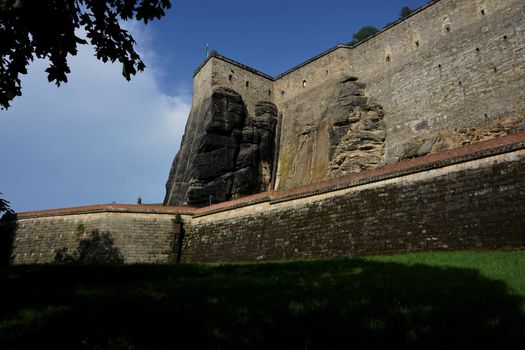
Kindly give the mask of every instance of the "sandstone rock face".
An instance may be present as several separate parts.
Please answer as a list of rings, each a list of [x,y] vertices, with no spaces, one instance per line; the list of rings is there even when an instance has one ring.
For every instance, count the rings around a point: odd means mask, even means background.
[[[483,125],[435,131],[429,133],[423,136],[412,139],[393,148],[393,151],[398,154],[399,160],[408,159],[459,147],[477,142],[489,140],[498,137],[512,134],[520,131],[525,130],[525,117],[512,116],[510,117],[502,117]]]
[[[274,147],[275,141],[275,129],[277,121],[277,109],[272,102],[258,102],[255,106],[255,117],[248,116],[243,126],[241,137],[240,148],[236,163],[236,169],[231,194],[234,199],[243,195],[269,190],[268,189],[271,179]]]
[[[380,105],[365,105],[356,108],[351,112],[347,118],[343,118],[333,125],[332,132],[334,136],[333,140],[337,141],[336,137],[340,135],[344,135],[339,142],[334,142],[333,146],[335,147],[332,155],[327,174],[329,178],[332,178],[380,166],[384,163],[385,144],[386,134],[386,125],[383,120],[384,112]]]
[[[320,97],[311,101],[303,97],[304,103],[296,99],[291,99],[285,106],[285,111],[293,122],[288,124],[284,132],[286,136],[281,141],[283,145],[283,154],[281,158],[279,189],[293,187],[320,181],[379,166],[384,163],[385,145],[387,134],[386,125],[383,120],[385,113],[380,105],[371,103],[365,94],[366,84],[358,81],[358,77],[345,75],[312,89],[312,94]]]
[[[180,149],[174,160],[166,186],[165,205],[204,205],[209,203],[210,199],[215,203],[266,190],[270,180],[273,157],[275,128],[277,120],[277,109],[271,102],[260,102],[256,104],[255,116],[249,116],[241,95],[231,89],[217,87],[210,98],[191,111]]]

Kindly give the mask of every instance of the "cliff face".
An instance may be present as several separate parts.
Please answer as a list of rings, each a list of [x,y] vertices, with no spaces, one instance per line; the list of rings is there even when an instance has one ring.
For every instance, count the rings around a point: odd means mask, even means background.
[[[174,160],[166,187],[165,205],[186,205],[198,206],[221,202],[271,189],[275,177],[274,160],[279,154],[276,144],[277,107],[269,101],[255,102],[253,115],[249,114],[241,95],[232,89],[221,87],[215,89],[210,97],[192,108],[180,149]],[[384,113],[380,105],[368,104],[368,99],[364,94],[365,84],[357,81],[357,77],[345,76],[324,87],[326,99],[316,101],[320,111],[313,111],[308,103],[298,104],[296,109],[289,109],[295,117],[295,136],[282,140],[285,152],[289,152],[290,164],[280,164],[281,181],[288,185],[291,180],[308,183],[376,167],[383,164],[386,130],[383,120]],[[321,121],[315,124],[317,112],[322,116]],[[318,179],[311,174],[314,170],[319,173]],[[316,162],[309,161],[314,156]]]
[[[229,88],[216,88],[211,96],[191,111],[179,151],[174,160],[166,186],[165,205],[176,205],[187,204],[196,206],[208,204],[210,200],[215,203],[267,190],[271,179],[277,117],[277,108],[271,102],[259,102],[255,104],[255,116],[248,115],[247,109],[240,94]]]
[[[216,202],[270,189],[284,190],[482,141],[525,130],[525,38],[523,34],[525,2],[521,0],[480,1],[462,0],[441,0],[432,2],[419,11],[354,47],[339,45],[293,68],[274,78],[215,53],[196,70],[194,77],[194,105],[182,145],[172,167],[167,186],[166,204],[207,204],[211,195]],[[279,125],[275,136],[277,108]]]
[[[381,106],[371,102],[365,94],[366,84],[359,81],[357,76],[340,76],[307,91],[309,99],[299,95],[282,104],[289,119],[283,126],[284,136],[281,141],[281,159],[277,189],[284,189],[317,182],[376,167],[384,164],[385,147],[387,135],[386,125],[383,119],[385,114]],[[310,103],[304,101],[315,101]]]

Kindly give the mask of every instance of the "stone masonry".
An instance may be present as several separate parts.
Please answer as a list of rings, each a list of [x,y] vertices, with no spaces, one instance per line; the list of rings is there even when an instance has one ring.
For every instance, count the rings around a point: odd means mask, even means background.
[[[261,101],[270,102],[276,107],[277,125],[271,181],[259,190],[282,190],[326,180],[352,172],[359,171],[518,132],[525,128],[525,2],[521,0],[438,0],[430,3],[403,20],[398,21],[374,36],[354,46],[339,45],[275,77],[271,76],[214,53],[195,72],[192,110],[185,134],[203,132],[198,127],[203,104],[220,88],[230,88],[242,97],[248,116],[255,116],[255,105]],[[353,118],[351,109],[343,116],[333,105],[347,105],[360,97],[367,98],[366,104],[383,110],[374,112],[382,118],[379,129],[365,130],[375,133],[373,146],[368,138],[361,139],[355,133],[338,139],[333,129],[341,118]],[[179,157],[175,159],[167,184],[165,204],[184,204],[185,191],[180,189],[173,170],[186,167]],[[341,83],[355,78],[358,86],[347,87],[347,93],[341,94]],[[185,136],[180,149],[185,149],[191,138]],[[334,154],[335,150],[354,153],[349,155]],[[334,140],[342,141],[344,145],[334,144]],[[351,161],[357,154],[362,158]],[[348,92],[357,89],[355,96]],[[365,113],[372,109],[365,106]]]
[[[183,260],[188,261],[244,261],[342,257],[422,251],[453,250],[504,249],[525,248],[525,148],[525,143],[520,143],[519,149],[503,147],[499,150],[471,148],[475,152],[468,154],[461,148],[447,160],[446,153],[424,156],[419,160],[403,161],[394,166],[365,171],[362,177],[351,176],[337,182],[280,193],[274,193],[240,206],[233,205],[207,209],[195,214],[185,239]]]
[[[352,256],[420,251],[472,249],[525,249],[525,131],[515,134],[370,169],[315,184],[282,191],[272,191],[256,194],[201,208],[117,204],[20,213],[14,242],[13,263],[173,263],[180,235],[176,234],[174,223],[177,214],[181,214],[185,233],[182,237],[182,261],[190,262],[269,260]]]
[[[184,219],[192,211],[186,208],[174,208],[110,204],[105,205],[32,212],[19,214],[12,258],[14,264],[45,263],[166,263],[173,260],[175,239],[174,220],[178,212]]]

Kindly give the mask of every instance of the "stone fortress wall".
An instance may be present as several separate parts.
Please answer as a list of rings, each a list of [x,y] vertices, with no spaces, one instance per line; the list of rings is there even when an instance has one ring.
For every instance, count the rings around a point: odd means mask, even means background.
[[[221,86],[231,88],[241,95],[251,114],[254,101],[271,101],[276,105],[281,123],[278,133],[280,134],[277,169],[276,189],[285,189],[330,178],[331,149],[335,146],[329,135],[334,122],[333,105],[341,95],[338,83],[352,77],[364,86],[364,93],[370,104],[378,104],[384,108],[386,133],[382,165],[403,159],[452,148],[518,131],[524,128],[525,100],[525,2],[518,0],[441,0],[430,3],[413,14],[354,47],[340,45],[274,78],[219,55],[213,55],[196,73],[194,83],[198,91],[196,101],[201,101],[200,94],[210,95],[214,88]]]
[[[389,163],[400,160],[415,140],[422,142],[436,137],[433,150],[439,150],[456,147],[464,143],[488,138],[501,135],[502,128],[495,126],[498,122],[522,123],[525,113],[525,2],[518,0],[444,0],[433,3],[412,16],[351,50],[350,62],[356,75],[367,84],[367,95],[385,108],[388,134],[385,160]],[[464,129],[477,129],[471,133]]]
[[[200,105],[208,98],[212,95],[214,89],[221,87],[231,88],[241,94],[250,114],[254,114],[254,104],[259,101],[272,101],[273,97],[274,79],[270,76],[256,70],[213,52],[194,73],[193,84],[192,107]]]
[[[457,250],[515,249],[525,247],[525,151],[517,144],[496,147],[490,144],[465,146],[460,150],[442,152],[363,172],[363,176],[350,176],[342,180],[302,188],[298,190],[264,194],[243,203],[218,205],[214,208],[204,208],[193,214],[184,242],[183,261],[246,261],[324,258],[424,251]]]
[[[329,161],[329,152],[330,144],[329,129],[334,122],[330,118],[339,116],[329,112],[330,105],[338,98],[339,83],[349,77],[353,76],[349,62],[349,47],[339,46],[308,63],[290,71],[276,78],[275,84],[277,92],[274,101],[281,117],[280,144],[276,183],[276,189],[284,189],[315,182],[326,179],[326,173]]]
[[[211,82],[212,88],[223,87],[231,88],[242,96],[244,102],[250,115],[255,115],[255,102],[264,101],[273,101],[273,80],[269,76],[248,67],[239,67],[235,62],[231,61],[224,57],[220,58],[212,56],[210,62],[212,66],[212,73]]]
[[[193,210],[186,208],[181,208],[140,205],[107,204],[102,205],[39,211],[18,214],[16,235],[14,239],[12,260],[14,264],[55,263],[164,263],[174,260],[174,246],[176,242],[174,232],[174,221],[176,214],[180,214],[182,219],[187,221]]]
[[[242,261],[340,257],[422,251],[450,250],[521,249],[525,248],[525,132],[510,135],[416,158],[307,186],[281,191],[265,192],[201,208],[116,204],[20,213],[12,257],[14,264],[57,263],[109,263],[174,263],[178,250],[179,235],[175,233],[173,220],[178,213],[182,216],[184,231],[181,247],[181,256],[183,262]]]

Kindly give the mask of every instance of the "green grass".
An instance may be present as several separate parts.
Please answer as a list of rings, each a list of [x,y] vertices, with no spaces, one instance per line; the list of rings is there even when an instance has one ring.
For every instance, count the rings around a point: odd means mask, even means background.
[[[525,251],[496,252],[425,253],[355,259],[319,260],[254,264],[192,264],[153,266],[13,266],[0,276],[0,349],[30,349],[34,348],[71,349],[228,349],[236,348],[301,349],[376,348],[383,346],[394,348],[464,346],[525,346]]]

